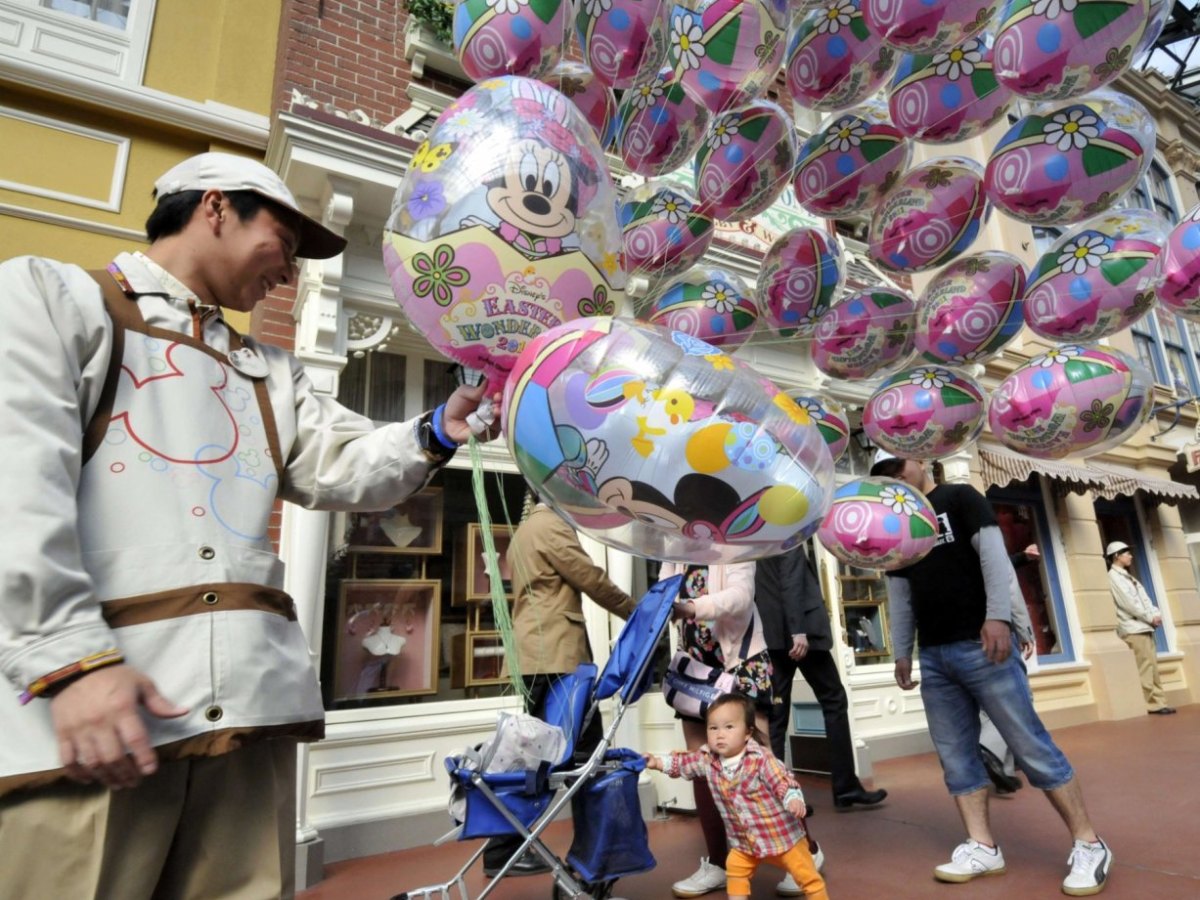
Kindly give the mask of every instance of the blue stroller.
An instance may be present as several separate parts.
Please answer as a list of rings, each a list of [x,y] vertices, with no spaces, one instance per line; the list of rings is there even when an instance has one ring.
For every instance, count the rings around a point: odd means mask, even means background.
[[[609,900],[617,878],[650,870],[655,866],[638,800],[637,781],[645,763],[637,751],[609,747],[626,709],[640,698],[650,681],[654,652],[667,626],[682,576],[675,576],[655,584],[641,600],[619,635],[605,668],[597,677],[597,666],[587,662],[555,684],[546,701],[546,722],[561,726],[568,743],[560,761],[528,772],[483,773],[463,755],[444,760],[453,785],[465,793],[465,814],[456,838],[460,840],[516,835],[524,840],[477,898],[484,900],[527,850],[537,853],[552,868],[554,900]],[[484,853],[482,844],[449,882],[415,889],[395,896],[392,900],[449,900],[453,888],[460,900],[469,900],[464,876]],[[576,765],[575,744],[591,717],[599,714],[599,702],[614,697],[615,712],[602,740],[584,764]],[[572,806],[574,840],[563,862],[539,838],[569,801]]]

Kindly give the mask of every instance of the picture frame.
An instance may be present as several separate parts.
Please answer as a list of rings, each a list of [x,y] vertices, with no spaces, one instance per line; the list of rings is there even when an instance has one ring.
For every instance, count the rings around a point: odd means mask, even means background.
[[[457,606],[492,602],[491,581],[487,569],[482,524],[475,522],[464,524],[457,537],[452,581],[451,604]],[[512,575],[507,559],[507,550],[515,529],[507,525],[493,523],[490,528],[497,559],[497,566],[501,579],[501,588],[506,598],[512,601]]]
[[[340,586],[337,622],[338,634],[334,647],[332,699],[334,703],[435,694],[438,688],[441,582],[437,580],[344,580]]]
[[[442,553],[443,493],[440,487],[428,487],[389,509],[376,512],[356,512],[349,515],[347,544],[350,552],[436,555]]]

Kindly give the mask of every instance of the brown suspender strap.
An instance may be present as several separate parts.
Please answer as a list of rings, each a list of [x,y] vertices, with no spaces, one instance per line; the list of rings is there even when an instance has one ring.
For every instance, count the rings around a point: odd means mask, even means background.
[[[253,378],[255,393],[267,438],[269,450],[277,477],[282,484],[284,476],[284,462],[276,424],[267,386],[267,378]],[[243,337],[228,322],[222,319],[229,336],[231,350],[241,350],[244,346]]]
[[[137,306],[136,298],[126,295],[110,272],[102,269],[87,272],[100,287],[106,309],[113,323],[111,352],[98,404],[84,431],[82,447],[82,463],[86,464],[98,449],[107,431],[119,381],[119,374],[124,356],[124,339],[127,328],[144,329],[144,320]]]

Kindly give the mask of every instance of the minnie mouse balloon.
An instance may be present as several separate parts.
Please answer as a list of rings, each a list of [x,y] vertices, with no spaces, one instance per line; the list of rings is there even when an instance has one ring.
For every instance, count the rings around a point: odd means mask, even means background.
[[[915,346],[924,361],[948,365],[959,365],[981,361],[1000,351],[1019,331],[1022,325],[1022,303],[1026,282],[1025,268],[1015,256],[999,251],[985,251],[960,258],[938,273],[928,285],[918,304]]]
[[[484,370],[497,388],[527,340],[567,319],[613,312],[623,297],[625,275],[620,266],[622,236],[616,220],[616,193],[595,135],[578,110],[563,95],[539,81],[508,76],[468,90],[438,118],[416,153],[399,187],[384,234],[383,255],[396,298],[412,324],[435,348],[466,366]]]
[[[745,364],[692,337],[628,320],[605,317],[571,322],[545,332],[525,349],[505,387],[501,418],[510,451],[530,485],[576,527],[609,546],[662,560],[708,563],[745,561],[789,549],[813,533],[829,505],[834,469],[826,444],[810,416],[777,388]]]
[[[875,99],[851,111],[828,117],[819,131],[808,139],[799,151],[793,185],[798,203],[811,214],[826,218],[841,218],[871,210],[910,162],[913,146],[888,119],[886,106]]]
[[[1200,321],[1200,206],[1196,206],[1170,233],[1162,258],[1162,272],[1164,279],[1157,295],[1162,305],[1172,312],[1194,321]]]
[[[796,103],[817,110],[839,110],[863,102],[887,80],[896,61],[896,52],[867,30],[863,20],[859,0],[829,0],[828,4],[809,13],[801,20],[789,42],[786,67],[787,86]]]
[[[901,291],[875,288],[851,293],[822,315],[818,322],[812,349],[813,362],[823,372],[836,378],[864,379],[887,367],[901,364],[911,352],[915,317],[915,306],[911,297]]]
[[[886,380],[871,396],[864,407],[862,420],[864,431],[875,445],[901,458],[929,460],[944,457],[963,448],[976,439],[984,424],[986,403],[982,389],[974,380],[965,375],[940,366],[924,365],[895,374]]]
[[[785,233],[774,242],[763,258],[755,291],[755,298],[763,323],[782,337],[811,332],[820,316],[827,310],[843,284],[845,273],[841,244],[836,237],[823,230],[803,226]]]
[[[868,251],[872,259],[884,268],[897,272],[918,272],[943,265],[969,248],[978,235],[986,206],[981,167],[975,161],[962,157],[942,157],[922,164],[906,172],[883,198],[872,216]]]
[[[563,0],[503,0],[457,0],[452,23],[453,42],[459,62],[467,76],[476,82],[505,75],[515,75],[539,78],[549,72],[561,58],[565,25]]]
[[[676,76],[703,105],[714,112],[750,102],[761,95],[775,80],[782,62],[787,30],[790,19],[787,0],[700,0],[693,4],[671,6],[668,58]]]
[[[690,190],[674,184],[648,182],[632,190],[619,213],[622,228],[626,267],[629,274],[637,272],[652,275],[652,284],[680,275],[699,262],[711,244],[714,232],[713,218],[698,211],[696,200]]]
[[[849,443],[850,428],[844,405],[834,399],[823,397],[799,395],[788,392],[796,404],[811,416],[826,442],[832,458],[835,463],[844,455]]]
[[[659,70],[665,61],[667,49],[667,4],[657,0],[625,0],[615,5],[609,0],[583,0],[578,3],[575,22],[578,41],[585,63],[600,81],[612,88],[624,90]]]
[[[664,68],[657,75],[626,90],[618,106],[614,130],[614,139],[617,150],[630,170],[645,176],[661,175],[675,170],[694,154],[701,140],[708,122],[708,112],[673,74],[669,68]]]
[[[983,31],[991,20],[996,8],[996,0],[863,0],[862,8],[864,21],[868,29],[894,48],[909,53],[937,53],[946,51]]]
[[[988,198],[1006,214],[1023,222],[1042,225],[1068,225],[1096,215],[1117,204],[1146,172],[1153,155],[1156,126],[1146,109],[1132,98],[1109,91],[1100,91],[1085,99],[1063,105],[1045,105],[1015,122],[991,152],[984,177]]]
[[[611,138],[610,130],[615,113],[615,100],[612,90],[602,82],[586,67],[574,62],[561,62],[547,75],[541,79],[570,99],[592,127],[601,146],[607,148]]]
[[[739,347],[750,337],[758,318],[757,306],[740,277],[725,270],[707,267],[699,267],[691,270],[666,287],[653,301],[647,319],[650,323],[687,334],[731,352]]]
[[[906,55],[901,60],[888,90],[888,106],[892,120],[905,135],[923,142],[941,144],[958,142],[980,134],[1005,115],[1013,99],[1012,91],[998,84],[993,71],[991,37],[987,33],[968,39],[945,52],[929,55]]]
[[[913,564],[926,555],[936,544],[938,534],[937,517],[928,500],[922,493],[901,481],[884,478],[861,478],[846,483],[835,491],[831,508],[820,526],[816,537],[841,562],[854,567],[891,571]]]
[[[996,77],[1018,95],[1034,100],[1059,101],[1081,96],[1107,84],[1127,69],[1150,21],[1149,0],[1008,0],[998,17],[995,48]]]
[[[1153,386],[1151,376],[1138,362],[1114,349],[1067,344],[1036,357],[1008,376],[993,395],[989,410],[989,425],[993,434],[1010,449],[1035,458],[1058,459],[1071,454],[1091,455],[1116,446],[1134,434],[1150,417]]]
[[[790,117],[781,107],[768,101],[755,101],[747,105],[715,117],[711,122],[696,154],[694,170],[697,193],[703,210],[718,220],[739,221],[762,213],[775,201],[791,176],[796,157],[795,129]]]
[[[1159,257],[1167,236],[1167,224],[1157,213],[1142,209],[1114,210],[1068,231],[1042,256],[1032,274],[1025,294],[1024,319],[1031,329],[1041,336],[1074,343],[1087,342],[1112,335],[1134,324],[1150,310],[1162,278]]]

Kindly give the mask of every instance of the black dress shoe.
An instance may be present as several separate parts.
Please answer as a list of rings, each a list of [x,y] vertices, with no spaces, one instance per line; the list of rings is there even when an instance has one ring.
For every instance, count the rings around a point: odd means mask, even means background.
[[[852,791],[834,796],[834,807],[839,810],[846,810],[851,808],[856,804],[870,807],[879,804],[887,797],[886,789],[870,790],[860,787]]]
[[[1022,782],[1017,777],[1006,774],[1002,763],[996,755],[986,747],[979,745],[979,751],[987,773],[994,786],[997,794],[1007,794],[1015,792],[1022,787]]]
[[[506,877],[528,876],[541,874],[550,871],[550,866],[535,852],[527,851],[521,858],[517,860],[507,872]],[[483,871],[485,876],[489,878],[495,877],[500,871],[503,866],[503,861],[496,865],[490,865],[485,862]]]
[[[1157,709],[1148,711],[1149,714],[1156,715],[1168,715],[1175,714],[1177,710],[1171,707],[1164,707]]]

